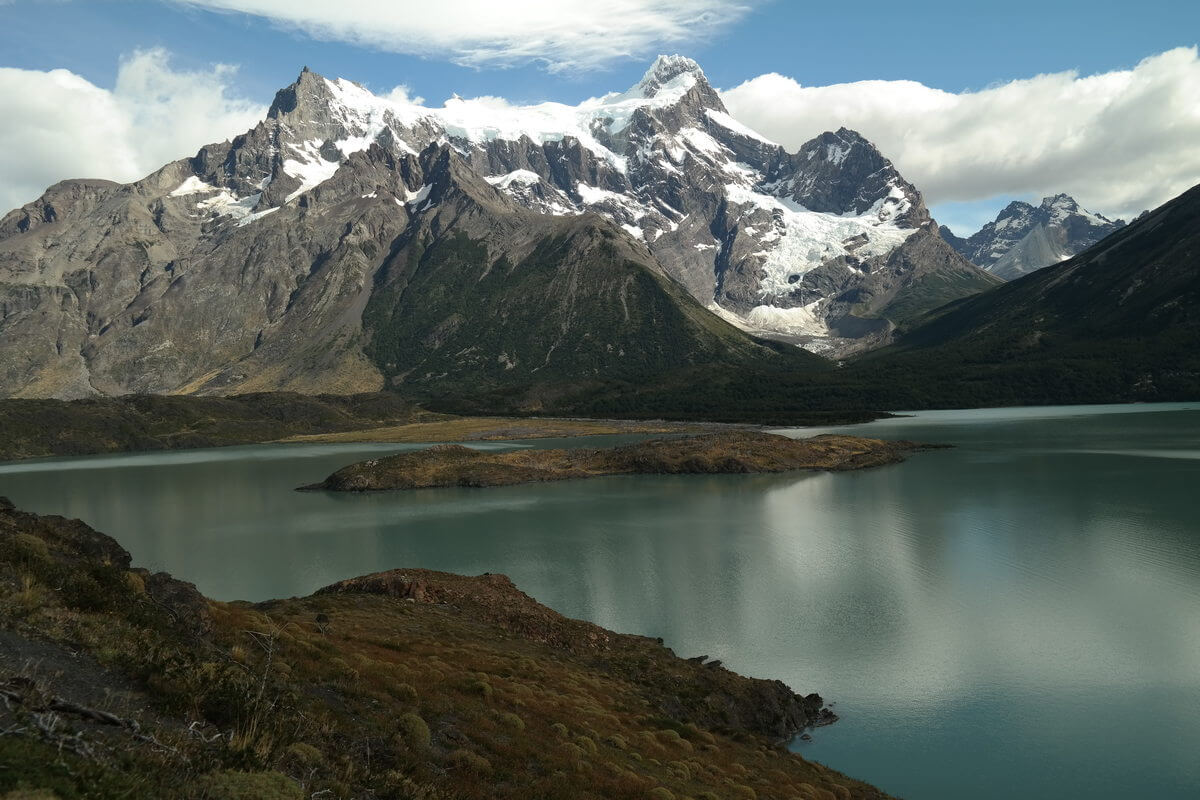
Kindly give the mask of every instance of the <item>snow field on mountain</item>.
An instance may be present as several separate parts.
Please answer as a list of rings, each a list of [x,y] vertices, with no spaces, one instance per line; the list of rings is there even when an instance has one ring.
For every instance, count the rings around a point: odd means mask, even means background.
[[[893,224],[880,222],[877,215],[843,216],[808,211],[791,200],[763,194],[736,183],[726,186],[726,194],[730,203],[755,207],[771,212],[774,236],[760,237],[759,241],[775,246],[756,252],[764,258],[762,268],[765,274],[761,282],[760,294],[765,299],[787,295],[795,288],[793,276],[800,277],[831,259],[849,255],[862,259],[887,254],[903,243],[916,230],[900,228]],[[846,245],[865,236],[866,242],[850,249]]]

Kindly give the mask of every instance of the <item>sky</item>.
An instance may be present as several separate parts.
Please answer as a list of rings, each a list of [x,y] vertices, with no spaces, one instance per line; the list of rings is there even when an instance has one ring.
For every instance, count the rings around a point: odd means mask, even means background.
[[[515,103],[578,101],[634,85],[657,53],[681,53],[697,59],[735,117],[792,150],[821,131],[846,125],[869,137],[924,194],[936,218],[961,234],[973,232],[1014,198],[1033,202],[1064,190],[1094,212],[1129,217],[1200,182],[1200,3],[1180,0],[974,3],[931,0],[919,5],[863,0],[851,5],[801,0],[438,0],[0,0],[0,204],[5,210],[35,199],[51,182],[75,176],[133,180],[210,142],[230,138],[260,119],[276,90],[292,82],[303,65],[327,76],[350,78],[379,93],[401,90],[434,106],[451,96],[497,96]]]

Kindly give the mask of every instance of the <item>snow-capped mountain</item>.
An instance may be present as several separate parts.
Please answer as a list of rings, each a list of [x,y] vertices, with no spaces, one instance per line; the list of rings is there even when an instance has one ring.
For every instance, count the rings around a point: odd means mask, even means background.
[[[560,375],[648,374],[672,364],[739,363],[778,356],[691,306],[704,307],[738,327],[836,352],[886,342],[895,324],[999,282],[963,259],[941,238],[919,194],[867,140],[847,129],[822,134],[792,154],[733,120],[695,62],[674,55],[659,58],[634,87],[572,106],[452,99],[439,109],[378,96],[345,79],[328,80],[308,70],[275,97],[265,121],[230,142],[213,144],[132,184],[68,180],[0,220],[0,350],[6,354],[0,393],[69,396],[137,391],[358,390],[487,373],[496,385]],[[527,271],[550,269],[544,285],[527,283]],[[512,312],[516,285],[525,292],[520,314]]]
[[[1067,259],[1081,252],[1125,225],[1123,220],[1111,220],[1082,208],[1074,199],[1064,193],[1044,198],[1038,207],[1019,201],[1012,203],[1000,212],[997,219],[966,239],[955,236],[949,229],[942,228],[943,235],[951,245],[969,260],[997,276],[1009,280]]]
[[[919,233],[911,248],[937,249],[928,239],[933,225],[919,194],[870,143],[849,129],[821,135],[793,154],[734,121],[694,60],[662,55],[632,89],[570,106],[554,103],[525,106],[455,99],[436,109],[380,97],[345,79],[328,80],[308,71],[277,96],[266,121],[235,146],[219,165],[203,151],[197,162],[196,186],[214,187],[198,201],[236,217],[241,224],[303,195],[331,176],[346,157],[376,143],[396,155],[417,153],[432,143],[448,143],[490,183],[531,209],[555,215],[595,212],[608,217],[645,245],[696,298],[738,325],[766,332],[826,338],[853,327],[846,318],[877,317],[922,271],[894,255]],[[938,269],[950,268],[964,295],[988,286],[987,280],[940,252]]]

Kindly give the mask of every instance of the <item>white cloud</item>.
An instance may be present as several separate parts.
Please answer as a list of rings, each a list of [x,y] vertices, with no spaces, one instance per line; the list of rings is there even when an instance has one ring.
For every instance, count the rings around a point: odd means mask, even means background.
[[[236,69],[220,64],[207,71],[188,72],[172,70],[165,50],[140,51],[121,61],[115,87],[108,91],[63,68],[48,72],[0,67],[0,104],[5,110],[5,124],[0,127],[0,215],[36,198],[49,185],[62,179],[84,177],[103,178],[125,182],[137,179],[171,161],[194,154],[204,144],[225,140],[250,128],[265,115],[266,107],[230,94],[230,82]]]
[[[844,126],[857,130],[875,143],[922,192],[931,204],[971,201],[1002,195],[1038,197],[1064,191],[1092,210],[1128,218],[1200,183],[1200,60],[1195,47],[1175,49],[1144,60],[1132,69],[1082,77],[1074,72],[1048,74],[957,95],[909,81],[869,81],[808,88],[780,74],[762,75],[721,94],[734,117],[793,150],[818,133]]]
[[[219,11],[249,13],[301,31],[317,39],[347,42],[393,52],[449,58],[459,64],[473,66],[508,66],[534,62],[543,63],[552,71],[593,69],[614,60],[647,56],[653,49],[696,41],[741,18],[757,0],[733,3],[726,0],[479,0],[441,0],[435,3],[409,0],[171,0],[179,4]]]
[[[426,98],[419,96],[413,96],[410,89],[407,85],[401,84],[396,86],[388,92],[380,95],[382,97],[392,102],[404,105],[411,104],[424,105]]]

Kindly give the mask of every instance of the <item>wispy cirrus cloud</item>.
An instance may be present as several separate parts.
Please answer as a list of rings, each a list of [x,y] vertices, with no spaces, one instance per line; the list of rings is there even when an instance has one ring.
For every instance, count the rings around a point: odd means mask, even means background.
[[[397,0],[167,0],[175,3],[214,11],[235,12],[257,16],[300,31],[316,39],[345,42],[398,53],[445,58],[462,65],[478,67],[501,67],[540,62],[553,72],[593,69],[617,60],[645,57],[657,48],[677,47],[704,39],[744,16],[758,0],[604,0],[442,0],[436,3]]]
[[[1165,201],[1200,182],[1200,58],[1195,47],[1174,49],[1144,60],[1132,68],[1085,76],[1072,72],[1046,74],[993,86],[976,92],[950,93],[910,81],[870,81],[811,87],[779,74],[765,74],[721,93],[733,116],[791,149],[820,132],[844,126],[857,130],[876,144],[923,193],[931,204],[973,201],[1000,195],[1037,197],[1066,191],[1090,209],[1127,218]]]

